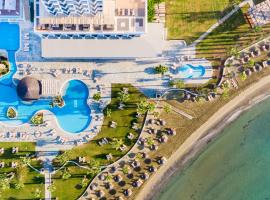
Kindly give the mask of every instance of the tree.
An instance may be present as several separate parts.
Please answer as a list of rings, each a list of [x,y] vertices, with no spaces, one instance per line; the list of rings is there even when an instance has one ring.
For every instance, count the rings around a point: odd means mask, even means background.
[[[70,160],[70,155],[67,151],[61,154],[56,158],[60,163],[61,164],[63,165],[64,164],[68,161]]]
[[[242,72],[240,75],[240,79],[243,81],[245,81],[247,78],[247,76],[245,72]]]
[[[165,73],[169,71],[168,67],[163,65],[158,65],[160,66],[155,67],[155,72],[158,74],[164,75]]]
[[[41,190],[37,188],[34,193],[34,197],[36,198],[40,198],[41,196]]]
[[[24,186],[24,183],[20,182],[16,183],[15,184],[15,189],[19,190],[20,189],[24,188],[25,184]]]
[[[179,80],[174,80],[170,81],[169,85],[172,87],[177,87],[175,88],[181,89],[185,87],[185,84],[183,80],[177,79]]]
[[[52,193],[56,191],[56,187],[54,183],[50,185],[49,185],[47,189]]]
[[[227,99],[229,98],[229,93],[228,89],[224,89],[222,95],[221,94],[222,99],[226,100]]]
[[[100,162],[95,159],[91,159],[88,164],[90,169],[88,170],[87,174],[93,177],[94,176],[100,172],[101,170],[100,166]]]
[[[255,33],[261,32],[263,30],[261,26],[255,26],[253,29]]]
[[[113,176],[112,175],[108,173],[105,177],[104,180],[108,182],[112,180],[113,178]]]
[[[164,108],[163,108],[166,113],[170,113],[172,109],[173,108],[169,105],[165,105]]]
[[[228,54],[230,55],[228,56],[233,56],[237,58],[238,58],[240,54],[237,48],[238,47],[231,47],[229,50]]]
[[[155,109],[155,103],[153,102],[149,102],[145,99],[143,100],[141,100],[140,103],[137,104],[137,113],[142,114],[147,113],[145,112],[149,112],[152,113]]]
[[[113,141],[111,143],[112,147],[117,150],[119,150],[124,144],[123,140],[121,139],[113,138]]]
[[[123,173],[125,174],[129,174],[130,170],[130,168],[129,167],[125,165],[122,169]]]
[[[243,66],[246,68],[250,68],[254,67],[255,63],[256,62],[252,59],[251,59]]]
[[[117,95],[117,99],[122,103],[127,103],[125,102],[129,101],[130,97],[129,93],[126,92],[122,90],[123,91],[118,92]]]
[[[101,93],[99,91],[97,94],[96,92],[93,96],[93,99],[96,101],[100,101],[101,97]]]
[[[154,141],[152,137],[148,137],[146,140],[147,145],[150,146],[154,145]]]
[[[83,186],[83,188],[86,187],[88,184],[88,180],[85,175],[83,179],[82,179],[80,184],[82,188]]]
[[[66,180],[70,178],[71,176],[71,175],[66,168],[65,169],[62,175],[62,179]]]
[[[107,117],[111,117],[112,111],[110,108],[106,108],[104,112],[104,115]]]

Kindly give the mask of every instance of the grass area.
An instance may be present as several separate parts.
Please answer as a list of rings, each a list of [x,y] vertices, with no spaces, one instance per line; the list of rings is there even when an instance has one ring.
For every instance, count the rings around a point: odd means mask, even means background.
[[[222,63],[228,56],[229,49],[234,47],[240,50],[252,44],[266,36],[270,34],[270,25],[267,25],[262,28],[262,31],[259,32],[253,31],[245,21],[244,16],[240,10],[231,17],[223,24],[216,29],[205,39],[197,46],[197,57],[203,58],[202,57],[206,58],[211,61],[215,67],[219,67]]]
[[[230,10],[232,6],[231,0],[171,0],[165,0],[166,4],[166,26],[168,29],[168,39],[182,39],[189,43],[190,43],[196,39],[208,29]]]
[[[58,198],[60,200],[62,199],[67,200],[72,200],[76,199],[84,192],[85,188],[81,184],[82,181],[85,176],[89,178],[89,176],[87,176],[87,172],[89,172],[85,169],[83,169],[73,165],[68,165],[67,167],[68,171],[71,175],[71,177],[66,180],[63,180],[62,177],[64,170],[58,171],[53,177],[53,181],[56,186],[56,189],[54,193],[53,191],[53,196]]]
[[[0,169],[0,173],[1,175],[14,173],[15,177],[10,180],[10,189],[5,190],[1,189],[0,196],[1,199],[39,199],[44,197],[44,177],[23,164],[22,159],[24,157],[27,155],[31,155],[35,154],[35,143],[25,142],[7,142],[9,143],[2,142],[0,144],[0,148],[4,148],[4,153],[0,155],[0,161],[5,163],[5,167]],[[35,167],[40,168],[40,164],[37,160],[32,160],[31,165]],[[24,187],[20,189],[15,189],[16,183],[23,183]],[[18,153],[12,154],[12,147],[18,147]],[[15,168],[11,168],[11,162],[17,162],[18,166]],[[35,194],[38,189],[40,192],[40,197],[38,198]]]
[[[129,149],[133,146],[139,136],[139,132],[134,131],[131,127],[133,122],[137,122],[140,128],[142,126],[143,118],[138,119],[136,118],[137,104],[142,99],[146,97],[134,87],[130,85],[116,84],[112,84],[112,100],[108,108],[111,109],[111,116],[105,118],[101,131],[93,140],[86,144],[76,147],[71,150],[67,152],[69,159],[76,160],[78,156],[82,156],[86,158],[86,161],[93,160],[98,161],[102,165],[106,165],[113,162],[118,159],[124,156]],[[53,176],[54,182],[58,191],[54,195],[60,199],[71,200],[75,199],[84,191],[85,187],[80,187],[79,184],[84,176],[86,175],[86,170],[82,170],[77,167],[72,166],[68,166],[67,169],[72,176],[68,180],[64,180],[60,179],[61,172]],[[127,150],[123,152],[114,148],[110,143],[102,146],[98,145],[98,142],[103,138],[107,138],[110,142],[113,138],[122,139],[124,143],[127,147]],[[129,89],[130,98],[125,104],[125,109],[121,110],[118,109],[118,103],[117,95],[124,86]],[[110,121],[115,121],[117,124],[117,128],[109,128]],[[111,153],[114,158],[110,161],[106,160],[106,155]],[[126,139],[129,132],[135,136],[133,140]],[[88,176],[89,180],[92,178]]]

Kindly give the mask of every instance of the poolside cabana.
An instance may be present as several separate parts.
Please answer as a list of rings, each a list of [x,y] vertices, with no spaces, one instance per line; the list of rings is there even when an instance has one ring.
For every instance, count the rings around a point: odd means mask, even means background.
[[[26,77],[22,79],[21,79],[17,86],[17,93],[20,98],[25,101],[31,101],[39,99],[41,94],[42,89],[41,82],[38,80],[32,77]]]

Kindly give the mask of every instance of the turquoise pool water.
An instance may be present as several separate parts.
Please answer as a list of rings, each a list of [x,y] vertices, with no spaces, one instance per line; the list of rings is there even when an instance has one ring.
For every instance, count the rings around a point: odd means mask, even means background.
[[[236,120],[224,130],[218,138],[213,142],[209,146],[185,171],[176,173],[170,181],[162,190],[157,199],[160,200],[245,200],[266,200],[270,199],[270,192],[269,188],[270,184],[270,108],[270,99],[269,99],[255,106]]]
[[[89,91],[86,85],[82,82],[78,80],[72,80],[66,83],[61,92],[65,101],[65,105],[62,109],[57,107],[51,108],[50,105],[51,99],[41,99],[37,101],[30,103],[23,102],[18,96],[16,91],[16,87],[13,82],[12,78],[16,71],[17,70],[15,60],[15,53],[19,48],[19,41],[20,35],[19,26],[16,24],[0,23],[0,36],[1,40],[0,45],[0,49],[3,49],[7,50],[10,64],[10,73],[0,78],[0,121],[14,126],[29,122],[32,116],[37,112],[41,110],[48,110],[52,112],[56,117],[58,123],[62,129],[68,132],[73,133],[78,133],[84,130],[91,123],[90,109],[87,103],[87,99],[89,95]],[[7,118],[6,113],[9,106],[16,108],[18,115],[16,119],[11,119]]]
[[[199,66],[194,66],[190,64],[187,64],[183,66],[177,68],[177,73],[179,73],[180,77],[180,78],[184,79],[199,78],[203,77],[205,73],[206,70],[204,66],[198,65]]]

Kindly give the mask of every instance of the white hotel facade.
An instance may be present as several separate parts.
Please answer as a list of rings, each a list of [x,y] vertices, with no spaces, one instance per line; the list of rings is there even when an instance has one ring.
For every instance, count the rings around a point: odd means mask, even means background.
[[[127,59],[156,57],[161,54],[164,43],[163,24],[148,24],[147,19],[147,0],[34,0],[35,11],[34,30],[36,34],[40,35],[41,39],[41,56],[45,58],[85,59]]]

